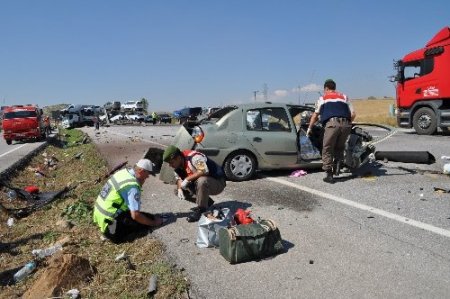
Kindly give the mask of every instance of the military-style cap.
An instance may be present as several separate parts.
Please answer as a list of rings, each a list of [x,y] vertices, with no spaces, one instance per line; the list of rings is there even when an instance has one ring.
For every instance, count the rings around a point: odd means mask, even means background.
[[[177,147],[173,145],[169,145],[165,150],[163,154],[163,160],[164,162],[168,162],[177,155],[180,151]]]

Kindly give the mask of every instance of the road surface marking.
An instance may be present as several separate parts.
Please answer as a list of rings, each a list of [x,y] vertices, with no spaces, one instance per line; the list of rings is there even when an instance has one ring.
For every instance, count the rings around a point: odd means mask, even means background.
[[[0,155],[0,158],[13,152],[27,145],[25,144],[21,145],[20,146],[13,149],[7,152]]]
[[[303,186],[298,185],[294,183],[282,179],[276,178],[270,178],[268,177],[265,179],[275,182],[304,191],[310,193],[332,200],[336,202],[356,208],[365,211],[385,217],[399,222],[419,228],[445,237],[450,237],[450,231],[445,229],[440,228],[429,224],[418,221],[402,216],[392,213],[376,208],[349,200],[330,194],[317,190]]]

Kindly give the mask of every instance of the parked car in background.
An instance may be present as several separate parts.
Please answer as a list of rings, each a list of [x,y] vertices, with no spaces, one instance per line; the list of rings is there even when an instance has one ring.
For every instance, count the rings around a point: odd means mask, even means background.
[[[204,153],[211,159],[223,167],[227,178],[234,181],[250,180],[257,170],[313,168],[318,168],[322,166],[321,153],[323,130],[320,123],[316,123],[312,131],[314,135],[309,138],[306,134],[310,118],[314,108],[309,106],[264,102],[225,107],[212,114],[210,118],[193,123],[188,122],[180,128],[174,139],[177,147],[184,149],[194,149]],[[370,142],[371,136],[366,132],[360,134],[361,128],[354,127],[346,147],[345,158],[343,164],[351,170],[359,167],[369,160],[369,154],[374,153],[375,147]],[[171,181],[170,172],[163,168],[169,166],[164,162],[160,177],[163,181]]]
[[[198,116],[202,114],[203,109],[200,107],[187,107],[180,110],[174,111],[174,117],[178,119],[181,125],[187,121],[194,121],[198,119]]]
[[[121,109],[126,112],[135,111],[143,111],[144,105],[145,104],[141,101],[127,101],[121,105]]]
[[[121,121],[126,119],[124,115],[118,114],[110,118],[110,122],[117,123],[119,121]]]
[[[159,122],[162,123],[166,123],[170,124],[172,121],[172,117],[168,114],[166,114],[162,113],[164,114],[159,114]]]
[[[125,115],[125,118],[132,121],[139,122],[144,122],[145,120],[145,116],[142,114],[128,114],[130,115]]]

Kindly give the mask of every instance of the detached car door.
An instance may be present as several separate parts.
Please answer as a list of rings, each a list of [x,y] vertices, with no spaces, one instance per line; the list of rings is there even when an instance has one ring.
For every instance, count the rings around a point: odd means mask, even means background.
[[[259,168],[280,168],[296,164],[297,160],[297,155],[296,134],[291,126],[288,114],[285,108],[281,107],[267,107],[265,108],[251,109],[246,111],[244,118],[245,123],[244,130],[246,130],[244,134],[254,149],[262,159],[259,163]]]

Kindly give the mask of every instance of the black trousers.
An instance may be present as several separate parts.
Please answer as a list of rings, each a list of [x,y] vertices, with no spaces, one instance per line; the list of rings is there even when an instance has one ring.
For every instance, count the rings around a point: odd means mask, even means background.
[[[132,219],[130,211],[122,213],[113,221],[109,224],[104,234],[104,235],[114,243],[120,243],[126,241],[127,237],[129,237],[137,233],[145,233],[151,231],[151,227],[140,223]],[[153,220],[155,218],[152,214],[144,212],[140,212],[149,218]]]

